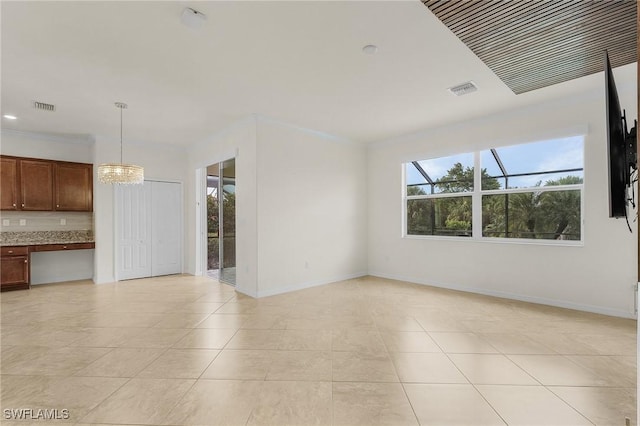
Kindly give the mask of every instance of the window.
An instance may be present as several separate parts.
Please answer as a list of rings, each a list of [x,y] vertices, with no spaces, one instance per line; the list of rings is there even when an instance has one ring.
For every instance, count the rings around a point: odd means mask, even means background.
[[[474,190],[474,179],[473,172],[474,157],[472,153],[454,156],[413,162],[405,164],[407,183],[407,235],[472,236],[472,198],[471,194]]]
[[[499,148],[447,157],[405,163],[406,198],[405,234],[409,236],[442,236],[505,239],[582,241],[583,137],[574,137]],[[481,173],[475,173],[477,164]]]

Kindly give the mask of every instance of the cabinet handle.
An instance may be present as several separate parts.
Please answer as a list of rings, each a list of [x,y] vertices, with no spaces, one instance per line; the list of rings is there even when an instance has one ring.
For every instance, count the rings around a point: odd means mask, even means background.
[[[8,253],[11,254],[13,253],[13,250],[9,250]]]
[[[16,203],[13,203],[13,207],[16,207]]]
[[[66,244],[64,247],[63,245],[63,249],[67,249],[67,248]]]
[[[27,258],[26,260],[25,258],[24,263],[27,264],[28,262]]]
[[[26,205],[23,203],[20,205],[23,207]]]
[[[61,207],[59,206],[61,205],[56,205],[57,208]]]

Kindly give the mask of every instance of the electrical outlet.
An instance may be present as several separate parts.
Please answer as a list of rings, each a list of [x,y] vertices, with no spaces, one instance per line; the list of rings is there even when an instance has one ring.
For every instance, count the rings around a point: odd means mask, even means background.
[[[10,226],[10,220],[8,219],[2,219],[2,226]]]
[[[66,225],[66,218],[61,218],[60,221],[60,225]]]
[[[19,221],[19,225],[22,226],[26,226],[26,219],[20,219]]]

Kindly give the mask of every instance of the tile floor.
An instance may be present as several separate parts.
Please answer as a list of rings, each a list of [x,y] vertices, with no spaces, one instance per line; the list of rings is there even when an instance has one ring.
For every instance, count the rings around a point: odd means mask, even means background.
[[[588,425],[623,426],[627,416],[636,424],[636,321],[632,321],[367,277],[257,300],[235,293],[232,288],[204,277],[172,276],[96,286],[86,282],[36,286],[32,290],[1,294],[1,409],[28,408],[68,411],[69,418],[49,421],[8,421],[3,410],[3,424],[40,424],[269,425]]]

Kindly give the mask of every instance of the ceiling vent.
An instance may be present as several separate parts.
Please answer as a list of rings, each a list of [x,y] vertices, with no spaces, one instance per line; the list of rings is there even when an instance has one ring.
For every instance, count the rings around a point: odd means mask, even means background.
[[[477,91],[478,89],[476,85],[471,81],[470,81],[449,88],[447,89],[448,91],[456,96],[460,96]]]
[[[48,111],[53,112],[55,111],[55,105],[36,101],[34,101],[33,104],[34,108],[38,110]]]

